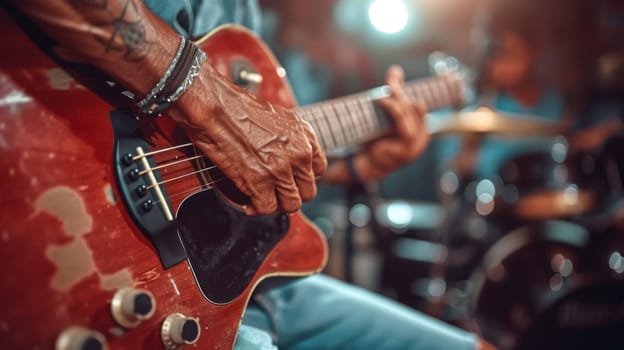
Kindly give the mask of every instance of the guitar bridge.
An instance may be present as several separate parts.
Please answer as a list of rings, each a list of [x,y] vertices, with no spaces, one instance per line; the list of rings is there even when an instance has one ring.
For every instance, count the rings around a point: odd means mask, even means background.
[[[128,112],[118,110],[110,113],[115,139],[114,162],[114,168],[119,191],[129,214],[142,232],[155,248],[164,267],[169,268],[184,260],[187,256],[178,236],[176,224],[165,189],[158,184],[162,180],[156,168],[154,161],[149,155],[150,146],[144,139],[138,124],[134,117]]]

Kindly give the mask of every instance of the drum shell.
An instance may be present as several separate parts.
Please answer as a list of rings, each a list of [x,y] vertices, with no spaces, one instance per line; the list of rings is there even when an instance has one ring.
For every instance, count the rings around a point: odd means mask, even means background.
[[[503,349],[575,349],[598,348],[603,349],[620,348],[624,341],[624,281],[624,267],[615,272],[612,257],[616,254],[624,254],[624,240],[621,233],[615,230],[592,234],[578,225],[561,221],[549,221],[521,227],[504,236],[485,255],[482,265],[471,278],[473,311],[483,336]]]

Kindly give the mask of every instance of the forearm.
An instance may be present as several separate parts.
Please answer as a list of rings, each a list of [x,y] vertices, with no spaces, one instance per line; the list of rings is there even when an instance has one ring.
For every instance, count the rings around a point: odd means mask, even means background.
[[[250,204],[244,207],[246,214],[269,214],[278,210],[293,212],[299,209],[302,201],[311,200],[316,193],[315,178],[325,171],[326,162],[309,124],[303,122],[292,110],[273,105],[259,99],[233,84],[208,64],[202,64],[198,73],[196,69],[201,59],[193,46],[184,45],[181,52],[184,64],[174,63],[172,76],[164,81],[166,87],[149,98],[173,99],[172,90],[179,98],[165,111],[166,115],[181,123],[191,141],[245,194],[250,197]],[[137,0],[10,0],[62,46],[104,71],[142,99],[161,79],[174,59],[181,40],[174,31],[156,17]],[[160,96],[165,90],[169,96]],[[175,75],[175,83],[170,82]],[[181,87],[181,91],[173,90]]]
[[[149,11],[140,0],[11,0],[14,6],[22,11],[61,45],[82,59],[99,68],[140,97],[144,96],[159,80],[174,56],[179,43],[179,36],[169,27]]]

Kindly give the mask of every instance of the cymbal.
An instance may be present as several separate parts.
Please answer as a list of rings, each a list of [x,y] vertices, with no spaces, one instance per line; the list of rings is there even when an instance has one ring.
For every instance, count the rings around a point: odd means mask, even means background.
[[[496,112],[487,107],[480,107],[474,111],[457,113],[446,116],[428,115],[427,120],[428,128],[431,135],[468,134],[493,134],[507,137],[537,135],[548,136],[552,136],[560,134],[562,130],[559,124],[545,121],[534,116],[525,115],[507,114]]]
[[[598,193],[590,190],[580,190],[571,194],[564,190],[551,190],[547,191],[541,191],[527,195],[522,196],[517,202],[510,207],[511,213],[517,217],[525,219],[538,220],[556,219],[586,213],[595,208],[598,204],[600,197]]]

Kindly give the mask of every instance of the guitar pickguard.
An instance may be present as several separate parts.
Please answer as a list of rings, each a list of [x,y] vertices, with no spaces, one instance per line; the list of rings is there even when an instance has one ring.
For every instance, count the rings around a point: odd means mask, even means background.
[[[287,214],[277,214],[261,216],[248,216],[228,203],[215,190],[205,190],[189,197],[181,205],[177,214],[179,234],[188,255],[188,260],[202,294],[213,303],[224,304],[233,300],[241,294],[249,284],[263,261],[276,244],[285,236],[289,228],[289,218]]]

